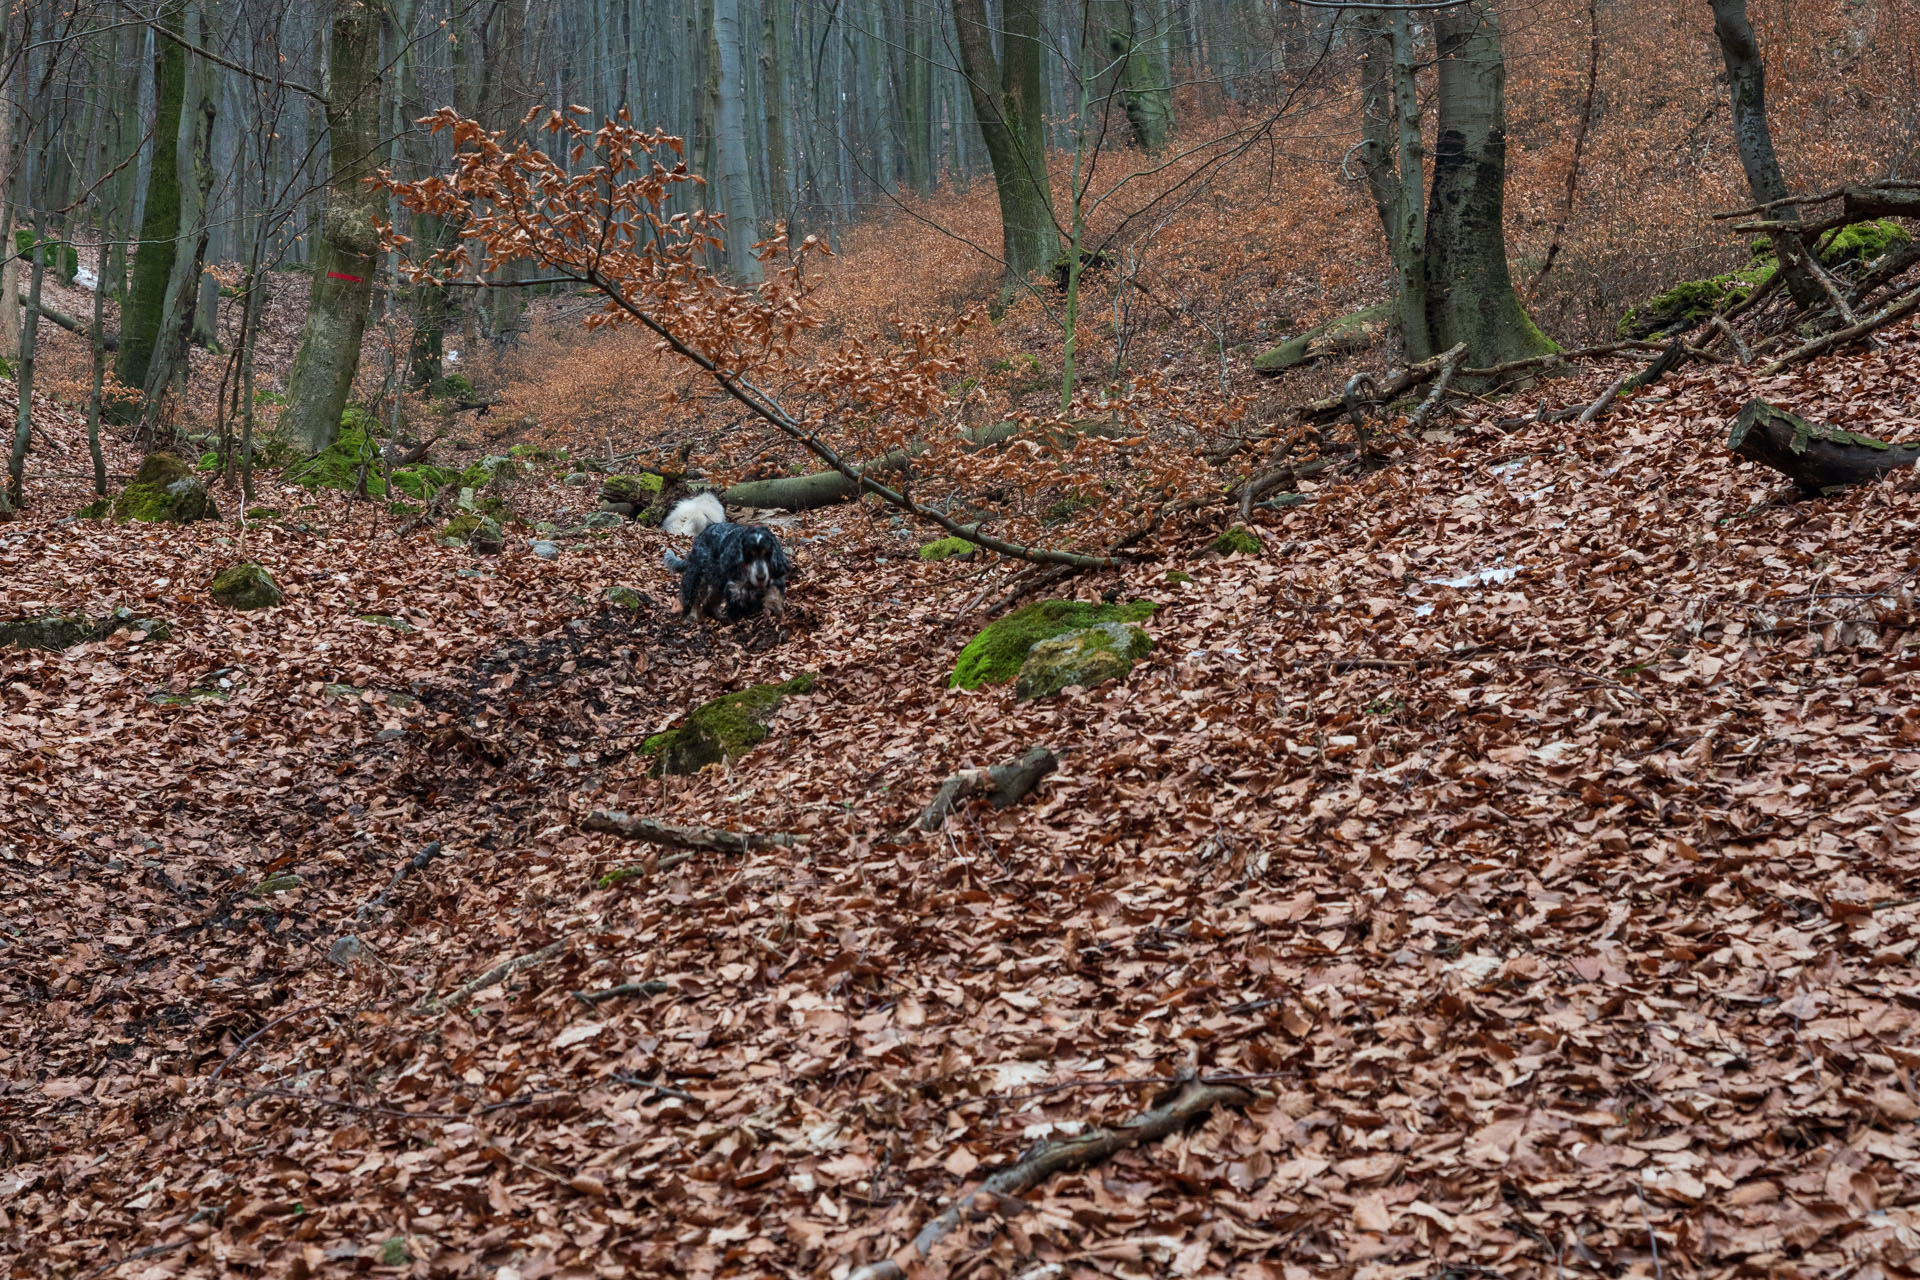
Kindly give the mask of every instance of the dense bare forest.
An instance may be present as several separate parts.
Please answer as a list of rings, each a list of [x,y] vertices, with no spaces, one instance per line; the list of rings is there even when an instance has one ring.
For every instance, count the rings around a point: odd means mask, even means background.
[[[1913,0],[343,0],[25,0],[0,28],[0,1256],[7,1276],[905,1277],[1885,1277],[1920,1272],[1920,9]]]

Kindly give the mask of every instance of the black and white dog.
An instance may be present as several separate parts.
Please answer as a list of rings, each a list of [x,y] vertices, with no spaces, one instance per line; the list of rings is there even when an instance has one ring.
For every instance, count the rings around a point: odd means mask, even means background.
[[[777,618],[782,614],[791,565],[778,539],[770,529],[757,525],[739,525],[723,521],[702,527],[685,559],[667,551],[666,567],[682,576],[680,595],[683,614],[735,622],[767,610]]]

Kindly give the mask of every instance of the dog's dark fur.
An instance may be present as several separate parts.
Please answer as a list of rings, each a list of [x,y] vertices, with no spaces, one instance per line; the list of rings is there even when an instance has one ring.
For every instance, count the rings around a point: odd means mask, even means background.
[[[791,565],[776,535],[763,525],[711,524],[698,535],[685,560],[668,551],[667,566],[682,576],[680,596],[683,614],[736,622],[766,610],[778,617],[783,610]]]

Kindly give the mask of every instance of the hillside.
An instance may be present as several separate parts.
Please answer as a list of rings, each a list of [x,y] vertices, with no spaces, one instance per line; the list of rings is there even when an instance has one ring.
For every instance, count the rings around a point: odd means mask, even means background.
[[[1902,325],[1879,351],[1827,357],[1759,385],[1735,368],[1681,374],[1620,408],[1600,427],[1497,427],[1502,404],[1475,405],[1368,476],[1300,486],[1306,505],[1256,513],[1258,553],[1214,555],[1211,517],[1164,530],[1146,558],[1070,590],[1157,601],[1151,654],[1126,682],[1059,701],[947,690],[946,676],[1005,569],[916,559],[918,537],[870,508],[829,508],[782,526],[798,566],[788,629],[699,630],[669,616],[663,535],[631,526],[541,561],[517,538],[495,559],[382,532],[394,519],[328,494],[298,522],[115,527],[39,514],[0,529],[9,611],[125,606],[172,629],[5,659],[6,875],[5,1098],[4,1227],[18,1274],[207,1273],[833,1274],[896,1249],[948,1201],[1037,1142],[1134,1116],[1190,1069],[1250,1091],[1190,1131],[1045,1183],[1014,1213],[959,1229],[934,1254],[938,1273],[1268,1275],[1900,1273],[1916,1250],[1920,720],[1913,606],[1920,483],[1911,470],[1823,501],[1783,502],[1777,478],[1725,454],[1726,423],[1756,393],[1826,422],[1915,437],[1920,334]],[[817,683],[778,712],[766,745],[700,777],[652,779],[639,743],[715,693],[807,672]],[[1062,760],[1032,801],[1004,813],[969,805],[934,838],[898,838],[945,775],[1037,744]],[[578,825],[596,808],[797,839],[794,846],[676,861]],[[281,608],[234,615],[204,594],[214,569],[244,554],[288,588]],[[545,465],[511,499],[528,515],[580,500]],[[50,409],[51,448],[85,458],[80,424]],[[1528,394],[1578,404],[1613,370]],[[423,1002],[530,955],[444,1010]],[[638,610],[602,600],[612,584],[643,592]],[[395,882],[404,863],[437,840],[439,857]]]

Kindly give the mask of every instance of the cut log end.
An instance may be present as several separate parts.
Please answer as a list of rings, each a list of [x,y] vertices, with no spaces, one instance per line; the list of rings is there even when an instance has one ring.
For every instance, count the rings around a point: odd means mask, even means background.
[[[1920,445],[1895,445],[1871,436],[1820,425],[1755,398],[1736,415],[1726,445],[1735,455],[1770,468],[1792,479],[1804,496],[1820,496],[1883,477],[1886,473],[1920,462]]]

